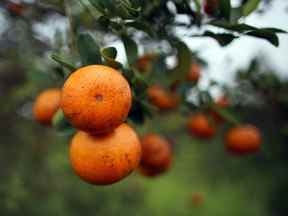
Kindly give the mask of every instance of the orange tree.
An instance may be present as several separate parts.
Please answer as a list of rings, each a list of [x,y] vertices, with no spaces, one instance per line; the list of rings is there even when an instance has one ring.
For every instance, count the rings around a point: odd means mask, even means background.
[[[226,46],[241,36],[249,36],[264,39],[275,46],[279,46],[278,33],[285,33],[283,30],[271,27],[259,28],[246,24],[241,20],[256,10],[260,2],[256,0],[241,1],[238,7],[232,8],[230,0],[218,0],[192,1],[186,0],[168,1],[158,0],[150,1],[124,0],[110,1],[90,0],[70,1],[64,1],[63,7],[70,24],[69,51],[64,51],[60,46],[50,57],[61,65],[57,72],[62,77],[64,84],[61,95],[60,108],[55,114],[52,121],[54,126],[60,131],[69,134],[74,133],[75,129],[83,130],[96,139],[90,139],[90,145],[93,141],[100,147],[95,149],[95,154],[100,154],[99,158],[104,161],[107,156],[109,160],[98,168],[88,169],[89,165],[84,163],[83,167],[76,166],[73,158],[77,157],[80,162],[90,155],[88,149],[77,151],[77,156],[73,153],[70,157],[76,173],[82,172],[80,176],[95,176],[92,172],[102,172],[103,176],[88,182],[100,182],[104,184],[117,181],[128,175],[138,165],[140,154],[136,153],[131,162],[129,155],[138,150],[137,145],[119,152],[113,157],[114,153],[109,154],[114,148],[109,149],[101,156],[101,147],[112,134],[120,130],[121,124],[126,121],[136,124],[142,124],[147,119],[159,114],[161,110],[172,110],[185,113],[197,111],[198,113],[190,118],[188,127],[192,135],[202,138],[213,138],[218,126],[223,120],[235,127],[230,130],[226,137],[226,146],[228,150],[237,153],[246,154],[258,151],[262,142],[261,133],[256,127],[241,123],[232,113],[226,109],[230,104],[229,97],[225,95],[215,103],[209,91],[209,87],[220,86],[215,82],[211,81],[207,90],[200,90],[197,85],[199,77],[203,76],[201,72],[201,67],[205,67],[205,60],[198,57],[197,53],[193,52],[182,39],[178,29],[183,29],[187,32],[192,29],[198,29],[200,33],[187,33],[186,37],[209,37],[214,39],[222,46]],[[116,60],[118,52],[116,48],[110,45],[115,42],[124,44],[125,54],[128,60],[124,63]],[[128,162],[121,175],[117,167],[122,157]],[[176,63],[172,65],[167,64],[167,58],[174,58]],[[191,90],[195,92],[193,101],[189,100]],[[209,26],[219,29],[218,31],[209,30]],[[145,53],[140,56],[139,49],[144,49]],[[112,179],[105,177],[105,173],[110,173]],[[178,19],[181,14],[186,19]],[[22,15],[17,11],[18,16]]]
[[[255,198],[247,199],[252,208],[243,208],[235,207],[236,201],[227,206],[227,200],[237,194],[238,182],[246,188],[245,180],[249,181],[248,194],[254,185],[260,190],[265,190],[267,185],[275,182],[275,187],[267,189],[269,197],[261,196],[269,199],[274,215],[286,215],[286,200],[287,176],[282,176],[287,162],[287,114],[287,83],[268,71],[261,71],[261,61],[253,61],[250,67],[239,72],[235,80],[236,85],[223,86],[213,80],[205,91],[196,84],[204,75],[200,69],[205,67],[205,59],[202,59],[182,41],[182,36],[178,30],[199,30],[197,34],[185,35],[189,37],[212,37],[223,47],[243,35],[261,38],[277,46],[278,42],[277,34],[284,31],[273,28],[258,28],[244,24],[244,18],[258,8],[262,9],[259,1],[239,1],[237,8],[231,8],[228,1],[83,1],[66,1],[65,6],[61,0],[34,1],[24,1],[18,4],[14,1],[2,0],[0,6],[8,10],[5,12],[12,24],[7,34],[2,34],[0,54],[1,72],[1,93],[13,99],[8,102],[3,97],[0,115],[2,120],[1,134],[5,144],[1,153],[1,159],[5,159],[1,166],[2,174],[10,177],[1,179],[4,202],[0,203],[1,211],[15,211],[51,215],[59,205],[63,205],[61,214],[76,215],[91,211],[106,215],[121,208],[128,212],[141,212],[143,189],[137,177],[128,179],[129,190],[121,189],[126,181],[111,188],[91,188],[72,176],[64,164],[67,158],[65,145],[45,145],[50,141],[56,144],[64,142],[62,137],[53,137],[53,130],[45,129],[15,115],[17,97],[21,98],[19,114],[29,118],[29,102],[35,91],[49,87],[62,87],[81,67],[92,64],[104,65],[115,70],[128,81],[131,97],[123,98],[119,91],[113,94],[119,103],[113,104],[112,99],[100,110],[95,108],[98,102],[103,102],[106,96],[95,91],[102,86],[93,79],[87,78],[87,82],[72,86],[78,98],[75,102],[93,113],[93,120],[87,120],[95,128],[95,122],[101,115],[109,117],[109,113],[116,114],[109,109],[121,107],[120,103],[127,99],[127,105],[123,112],[128,115],[128,119],[122,118],[130,127],[120,121],[120,126],[114,126],[106,133],[76,132],[70,147],[71,164],[77,174],[86,181],[96,184],[109,184],[125,178],[139,164],[139,140],[142,144],[142,156],[138,172],[148,177],[157,176],[165,172],[172,166],[180,169],[174,169],[168,177],[182,179],[175,184],[161,190],[164,208],[178,215],[180,210],[175,207],[184,200],[178,198],[179,194],[185,199],[182,192],[173,197],[182,185],[189,194],[191,183],[196,188],[195,174],[207,176],[210,184],[215,185],[215,177],[220,181],[227,176],[223,182],[225,190],[222,208],[229,212],[234,209],[241,215],[244,209],[254,209]],[[62,42],[56,33],[54,46],[32,34],[32,23],[55,14],[69,18],[70,24],[69,41]],[[60,134],[72,135],[78,127],[70,116],[60,110],[56,113],[57,100],[43,99],[42,107],[54,103],[53,107],[45,107],[50,112],[44,112],[45,121],[50,124],[53,111],[52,126],[58,130]],[[219,206],[217,197],[206,193],[200,189],[191,194],[189,201],[194,206],[209,206],[211,215],[215,214],[215,206]],[[231,132],[221,141],[232,155],[222,153],[220,145],[206,145],[211,154],[203,154],[204,145],[185,145],[185,141],[196,143],[198,137],[208,143],[216,141],[223,126]],[[200,169],[183,173],[178,165],[184,149],[192,150],[185,159],[187,171],[197,167],[189,154],[194,153],[201,157]],[[213,100],[209,90],[215,87],[223,89],[223,97]],[[28,71],[27,76],[29,81],[15,90],[15,83],[21,83],[23,79],[23,71]],[[235,154],[246,154],[258,151],[261,147],[261,154],[233,159]],[[84,91],[91,94],[92,105],[85,104],[86,97],[78,97]],[[227,182],[232,180],[237,185],[231,194],[225,194],[229,189]],[[162,166],[143,166],[148,157]],[[170,114],[180,116],[185,120],[178,124],[170,118]],[[186,126],[193,138],[178,135]],[[54,62],[46,56],[52,49],[54,59],[61,64],[50,65]],[[145,144],[145,137],[154,133],[157,138]],[[127,56],[128,61],[116,62],[117,53],[122,56]],[[17,35],[19,26],[28,31],[28,35]],[[114,83],[104,87],[109,94],[116,87]],[[126,53],[119,52],[116,47],[123,42]],[[167,205],[168,193],[173,194],[171,207]],[[155,180],[153,190],[157,195],[159,182]],[[260,172],[255,173],[258,177],[255,183],[250,185],[257,168]],[[205,133],[211,134],[211,127],[214,135],[206,137],[194,131]],[[194,112],[202,115],[196,122],[191,120],[195,118]],[[174,133],[165,132],[166,126],[175,129]],[[11,58],[13,67],[2,60]],[[183,23],[176,18],[180,15],[186,17]],[[176,64],[170,65],[165,61],[175,59]],[[241,122],[255,126],[239,127]],[[140,126],[146,127],[148,121],[148,127],[144,134]],[[135,131],[144,136],[140,140],[136,135]],[[205,31],[208,26],[213,26],[213,31]],[[120,206],[114,209],[110,207],[116,203]],[[41,197],[49,202],[44,206]],[[12,48],[18,43],[16,53]],[[77,112],[72,111],[72,117],[77,116]],[[260,145],[263,139],[268,145]],[[241,138],[248,134],[249,140]],[[160,178],[160,185],[164,180],[168,178]],[[106,75],[102,70],[96,73]],[[213,200],[215,205],[207,205]],[[37,84],[31,84],[30,78]],[[181,154],[173,156],[175,151]],[[112,121],[108,118],[103,122]],[[194,123],[189,127],[190,120]],[[185,118],[191,114],[191,119]],[[259,129],[262,137],[259,139]]]

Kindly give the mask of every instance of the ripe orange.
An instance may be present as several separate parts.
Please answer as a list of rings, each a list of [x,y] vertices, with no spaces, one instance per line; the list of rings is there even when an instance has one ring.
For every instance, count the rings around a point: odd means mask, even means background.
[[[10,3],[7,4],[7,9],[11,14],[12,15],[16,16],[20,16],[22,15],[25,8],[24,7],[22,4],[10,2]]]
[[[59,107],[60,103],[60,99],[61,91],[60,89],[52,88],[53,89],[48,89],[39,94],[36,99],[33,106],[33,114],[35,119],[42,124],[46,125],[50,125],[54,114],[55,114]]]
[[[195,63],[191,65],[191,67],[190,71],[187,76],[187,80],[195,82],[195,83],[198,82],[199,79],[201,74],[201,69],[199,64],[195,64]]]
[[[139,58],[138,59],[136,63],[136,68],[141,72],[146,72],[150,70],[151,70],[152,62],[152,61],[156,56],[155,54],[149,53],[151,54],[146,54],[142,56]]]
[[[225,137],[225,143],[227,150],[231,152],[231,153],[240,154],[246,154],[255,152],[259,151],[262,141],[261,134],[259,130],[259,129],[254,126],[250,125],[242,125],[233,128],[228,131]]]
[[[221,108],[225,108],[229,106],[230,104],[229,99],[227,97],[223,96],[222,96],[216,101],[216,105]]]
[[[228,98],[224,96],[221,97],[217,100],[215,104],[218,108],[222,108],[224,109],[230,106],[230,102]],[[216,123],[220,123],[224,121],[223,117],[218,114],[217,112],[213,111],[211,113]]]
[[[159,85],[151,85],[147,90],[148,97],[150,102],[161,110],[166,110],[176,108],[178,105],[179,100],[178,96],[174,93],[170,92],[167,90],[166,90]]]
[[[94,136],[82,131],[77,132],[73,138],[70,147],[70,159],[72,167],[77,175],[85,181],[97,185],[105,185],[114,183],[119,181],[127,176],[137,167],[141,157],[141,144],[135,132],[131,127],[124,123],[110,133]]]
[[[141,173],[147,176],[153,176],[158,175],[166,171],[170,168],[172,160],[172,151],[169,142],[164,138],[157,134],[152,133],[150,134],[146,134],[146,135],[142,137],[141,141],[142,147],[142,156],[139,169]]]
[[[190,118],[188,122],[188,128],[190,133],[195,136],[202,138],[210,138],[214,136],[216,129],[215,124],[211,121],[208,118],[205,114],[201,113],[197,113]]]
[[[211,16],[215,15],[218,9],[219,5],[219,0],[205,0],[204,5],[204,11],[207,15]]]
[[[111,131],[122,123],[126,118],[130,109],[132,97],[130,87],[125,78],[116,70],[110,67],[101,65],[93,65],[84,67],[71,74],[64,84],[62,91],[61,102],[61,107],[67,119],[69,119],[73,126],[78,129],[84,131],[95,134]]]

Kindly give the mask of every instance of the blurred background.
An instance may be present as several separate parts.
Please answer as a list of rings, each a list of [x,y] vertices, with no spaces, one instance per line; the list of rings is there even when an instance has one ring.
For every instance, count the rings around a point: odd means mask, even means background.
[[[65,16],[61,0],[23,0],[15,1],[1,0],[0,5],[0,190],[0,215],[105,215],[185,215],[212,216],[216,215],[253,216],[287,215],[288,209],[287,203],[288,177],[287,171],[288,161],[288,96],[288,73],[287,56],[288,40],[287,35],[280,36],[280,47],[276,48],[263,41],[244,37],[223,48],[211,39],[198,39],[184,38],[185,42],[207,63],[199,84],[202,89],[207,89],[211,80],[223,83],[225,88],[208,89],[216,97],[224,92],[232,98],[234,111],[239,118],[260,128],[263,136],[263,145],[260,152],[247,156],[235,156],[226,152],[223,143],[223,137],[228,126],[224,124],[217,129],[217,136],[208,142],[188,135],[186,128],[187,116],[177,112],[165,112],[145,121],[144,125],[134,125],[140,135],[150,132],[157,132],[168,138],[172,145],[174,153],[173,167],[166,173],[156,178],[148,178],[140,175],[137,171],[122,181],[110,186],[92,186],[80,180],[73,172],[70,166],[68,156],[68,148],[70,137],[52,129],[41,126],[34,121],[32,115],[33,101],[39,92],[49,87],[61,87],[61,81],[57,72],[59,68],[48,56],[54,51],[60,49],[64,52],[68,51],[67,42],[69,38],[69,22]],[[284,0],[266,1],[257,13],[248,18],[246,22],[258,26],[272,26],[288,30],[287,23],[288,19],[287,4]],[[106,38],[102,35],[96,38],[103,44],[109,43],[116,47],[119,53],[117,58],[121,63],[126,61],[123,45],[114,38]],[[93,21],[83,13],[80,19],[88,29]],[[141,47],[142,53],[152,48]],[[180,35],[184,32],[176,30]]]

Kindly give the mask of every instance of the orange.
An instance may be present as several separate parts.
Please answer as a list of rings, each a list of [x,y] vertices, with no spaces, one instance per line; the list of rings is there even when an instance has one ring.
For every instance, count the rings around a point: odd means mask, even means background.
[[[226,108],[230,106],[230,102],[228,98],[224,96],[220,97],[216,102],[215,105],[219,108],[225,109]],[[216,112],[214,111],[211,112],[211,113],[216,123],[220,123],[224,121],[223,117]]]
[[[150,134],[146,134],[146,135],[142,137],[141,141],[142,147],[142,156],[140,164],[140,172],[145,175],[148,176],[153,176],[158,175],[166,171],[170,168],[172,160],[172,152],[171,147],[169,143],[166,139],[161,136],[157,134],[152,133]]]
[[[95,134],[110,131],[120,125],[126,118],[130,109],[131,105],[132,96],[129,84],[123,76],[116,70],[110,67],[101,65],[92,65],[90,66],[83,67],[71,74],[64,84],[62,91],[61,102],[61,107],[65,116],[71,123],[74,127],[80,130]]]
[[[161,110],[166,110],[176,108],[178,105],[179,100],[178,96],[174,93],[170,92],[167,90],[166,90],[159,85],[151,85],[147,90],[148,97],[150,102]]]
[[[216,105],[221,108],[225,108],[229,106],[230,104],[229,99],[227,97],[223,96],[221,97],[216,101]]]
[[[215,125],[205,114],[201,113],[197,113],[190,118],[188,122],[188,126],[189,132],[193,135],[197,137],[204,138],[210,138],[214,136],[216,129]]]
[[[82,131],[77,132],[73,138],[70,147],[70,161],[75,172],[80,178],[89,183],[99,185],[108,185],[119,181],[127,176],[137,167],[141,157],[141,144],[135,132],[131,127],[124,123],[110,133],[94,136]]]
[[[219,6],[219,0],[205,0],[204,5],[204,11],[207,15],[212,16],[214,16],[218,10]]]
[[[61,93],[60,89],[52,88],[53,89],[48,89],[39,94],[36,99],[33,106],[33,114],[35,119],[42,124],[46,125],[50,125],[54,114],[55,114],[59,107],[60,103],[60,97]]]
[[[199,79],[201,74],[201,68],[199,64],[195,64],[195,63],[191,65],[191,67],[190,71],[187,76],[187,80],[195,82],[195,83],[198,82]]]
[[[22,4],[20,4],[11,2],[7,4],[7,10],[12,14],[10,15],[20,16],[22,15],[25,8]]]
[[[144,55],[139,58],[138,59],[136,63],[136,68],[141,72],[146,72],[150,70],[151,70],[152,64],[153,59],[157,56],[156,55],[151,53],[149,55],[149,53]]]
[[[225,137],[225,143],[227,150],[231,152],[231,153],[240,154],[244,154],[253,153],[259,151],[262,141],[261,134],[259,130],[259,129],[254,126],[250,125],[242,125],[233,128],[228,131]]]

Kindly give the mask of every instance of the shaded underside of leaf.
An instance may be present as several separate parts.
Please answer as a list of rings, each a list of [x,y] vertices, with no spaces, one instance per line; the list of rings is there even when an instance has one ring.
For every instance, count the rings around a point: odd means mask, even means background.
[[[77,46],[80,56],[83,67],[84,65],[101,64],[102,62],[100,51],[100,49],[98,45],[92,36],[93,35],[91,35],[87,33],[81,33],[77,35]]]
[[[176,67],[171,71],[171,77],[172,81],[179,80],[184,80],[187,76],[187,74],[190,70],[192,62],[192,53],[188,46],[183,42],[177,38],[171,38],[170,41],[171,45],[177,50],[177,58],[178,62]]]
[[[274,33],[269,31],[261,30],[262,29],[258,30],[252,31],[246,33],[246,35],[253,36],[255,37],[264,39],[268,41],[272,44],[277,47],[279,46],[279,40],[278,36]]]
[[[127,58],[128,64],[133,65],[136,60],[138,56],[138,48],[136,42],[131,38],[127,35],[121,35],[121,38],[123,42]]]
[[[213,38],[222,46],[226,46],[231,43],[234,39],[238,38],[239,37],[229,33],[221,33],[217,34],[210,31],[205,31],[203,35],[201,36],[207,36]]]

